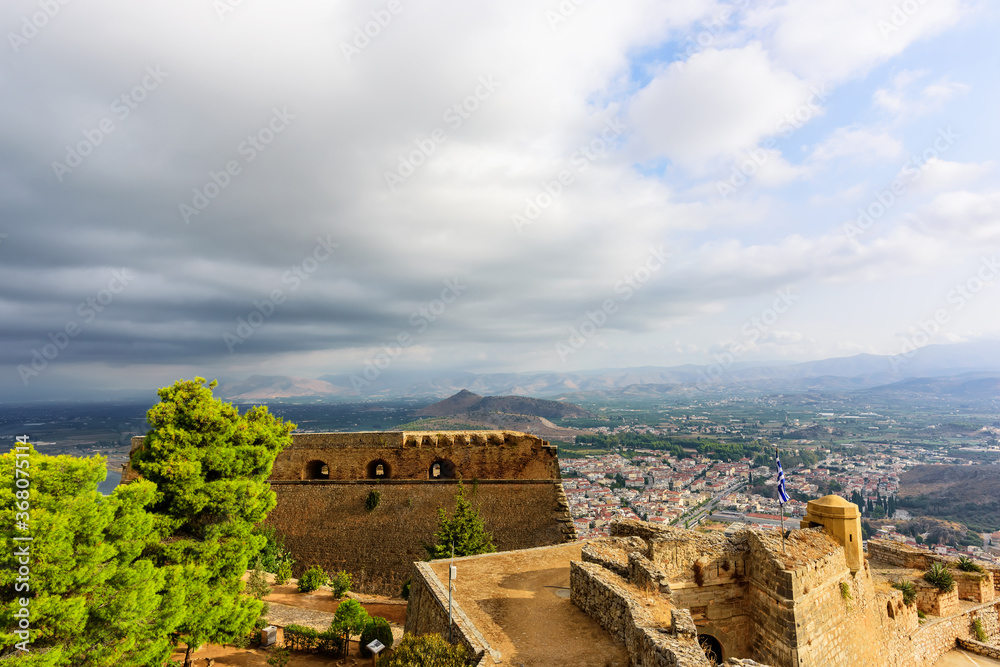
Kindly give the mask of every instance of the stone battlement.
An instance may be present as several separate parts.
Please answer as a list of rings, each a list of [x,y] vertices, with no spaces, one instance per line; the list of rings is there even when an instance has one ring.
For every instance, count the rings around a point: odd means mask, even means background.
[[[428,432],[424,431],[292,433],[292,444],[277,456],[269,479],[278,503],[266,519],[283,537],[296,562],[293,572],[297,575],[314,564],[328,571],[346,570],[354,576],[356,591],[397,595],[414,562],[425,557],[423,545],[433,542],[440,507],[453,512],[457,481],[465,480],[468,498],[479,511],[499,550],[512,550],[572,542],[577,538],[561,483],[556,447],[536,436],[509,430]],[[368,500],[373,491],[379,496],[376,506],[369,509]],[[133,438],[133,453],[142,447],[143,437]],[[136,477],[128,467],[123,475],[123,484]]]

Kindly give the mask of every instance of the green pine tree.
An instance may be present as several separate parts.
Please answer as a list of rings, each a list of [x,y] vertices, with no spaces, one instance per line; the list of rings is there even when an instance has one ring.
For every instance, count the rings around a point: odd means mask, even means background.
[[[231,643],[251,631],[264,603],[244,594],[242,577],[267,540],[253,530],[276,504],[276,496],[267,483],[276,455],[291,442],[291,431],[296,426],[276,418],[264,407],[255,407],[241,416],[236,408],[211,396],[216,384],[199,377],[191,381],[181,380],[157,391],[161,401],[147,412],[147,421],[152,427],[132,461],[133,469],[156,486],[156,500],[149,508],[155,519],[156,532],[164,538],[151,553],[157,564],[168,569],[168,585],[183,600],[188,612],[174,637],[188,645],[185,665],[190,665],[192,651],[205,642]]]
[[[119,487],[108,497],[96,490],[107,474],[104,457],[42,456],[29,447],[20,458],[14,451],[0,456],[0,539],[3,543],[0,568],[0,664],[13,657],[18,665],[56,667],[72,665],[138,667],[164,664],[173,648],[169,637],[184,617],[182,599],[168,591],[168,574],[145,555],[156,542],[152,517],[144,510],[156,497],[153,483],[141,481]],[[30,629],[28,652],[20,652],[16,646],[26,638],[15,633],[21,597],[29,601]],[[16,492],[15,480],[28,479],[28,486]],[[27,566],[16,550],[27,547]],[[33,538],[29,543],[12,539],[25,536]],[[18,579],[21,565],[30,571]],[[18,469],[24,477],[14,477]]]
[[[361,635],[370,620],[370,616],[358,601],[350,598],[341,602],[336,609],[333,620],[329,628],[329,632],[339,632],[344,634],[345,659],[349,653],[351,635]]]
[[[443,508],[439,509],[439,525],[435,537],[435,544],[425,547],[431,560],[442,558],[465,556],[495,552],[496,549],[492,542],[492,536],[487,532],[478,512],[466,498],[464,485],[459,481],[456,497],[456,507],[453,515],[450,519]],[[452,544],[455,548],[452,555]]]

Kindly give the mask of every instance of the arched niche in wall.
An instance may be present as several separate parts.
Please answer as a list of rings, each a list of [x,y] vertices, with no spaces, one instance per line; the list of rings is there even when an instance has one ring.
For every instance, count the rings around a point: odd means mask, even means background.
[[[457,473],[455,464],[451,461],[447,459],[436,459],[431,465],[428,471],[428,478],[432,480],[439,479],[455,479]]]
[[[391,476],[391,470],[389,464],[385,461],[381,459],[377,459],[370,462],[367,467],[367,479],[389,479]]]
[[[325,462],[318,460],[310,460],[304,467],[302,478],[307,480],[312,479],[329,479],[329,467]]]

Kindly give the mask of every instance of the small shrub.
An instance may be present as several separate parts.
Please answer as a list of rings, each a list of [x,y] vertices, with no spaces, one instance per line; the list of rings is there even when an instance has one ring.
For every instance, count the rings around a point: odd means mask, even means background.
[[[290,561],[282,561],[279,565],[275,574],[275,585],[285,585],[292,576],[292,569]]]
[[[410,595],[411,583],[411,579],[407,578],[403,583],[400,595],[404,600],[408,600]]]
[[[401,640],[395,649],[385,658],[379,661],[380,667],[465,667],[468,655],[464,646],[448,644],[439,634],[433,634],[418,636],[406,634]]]
[[[287,667],[290,659],[290,653],[288,649],[282,648],[275,648],[267,659],[267,665],[270,667]]]
[[[298,582],[298,590],[302,593],[308,593],[316,590],[327,583],[327,576],[325,572],[317,566],[312,566],[301,577]]]
[[[253,569],[259,569],[276,574],[278,568],[282,562],[292,560],[291,555],[285,545],[283,536],[270,526],[261,526],[254,529],[254,533],[265,537],[266,541],[257,558]]]
[[[922,621],[926,619],[926,614],[922,611],[918,609],[917,614],[918,615],[918,619]]]
[[[942,564],[937,562],[932,564],[931,568],[925,572],[924,577],[926,581],[944,592],[949,592],[953,590],[955,586],[953,576],[948,568]]]
[[[380,492],[376,489],[372,489],[369,493],[366,499],[365,503],[366,509],[370,512],[374,510],[379,504],[381,496]]]
[[[328,630],[318,634],[317,638],[319,652],[330,655],[341,655],[344,649],[344,642],[342,633],[338,631]]]
[[[695,582],[699,587],[704,585],[704,567],[701,562],[696,560],[693,564],[694,578],[693,576]]]
[[[351,575],[345,571],[341,570],[332,575],[330,579],[330,585],[336,598],[342,598],[351,588],[353,579]]]
[[[252,569],[250,573],[244,589],[245,593],[257,599],[262,599],[271,593],[271,588],[263,571],[258,569]]]
[[[389,650],[393,644],[393,636],[391,627],[389,623],[384,617],[371,617],[360,636],[360,651],[362,656],[367,657],[372,653],[366,648],[369,643],[376,639],[380,641]]]
[[[313,628],[292,624],[284,627],[284,648],[296,651],[313,651],[319,647],[319,633]]]
[[[972,627],[978,641],[983,643],[987,643],[987,636],[983,627],[980,619],[973,619]]]
[[[916,599],[916,587],[911,581],[897,580],[892,586],[903,593],[903,602],[907,605],[912,605]]]
[[[959,558],[957,565],[958,569],[965,572],[973,572],[984,573],[985,569],[981,566],[977,564],[970,558],[964,556]]]
[[[255,636],[259,636],[260,631],[269,624],[265,618],[269,612],[269,603],[264,602],[260,613],[254,624],[254,630]]]
[[[840,582],[840,589],[841,595],[844,600],[852,600],[853,598],[851,592],[850,585],[846,582]]]

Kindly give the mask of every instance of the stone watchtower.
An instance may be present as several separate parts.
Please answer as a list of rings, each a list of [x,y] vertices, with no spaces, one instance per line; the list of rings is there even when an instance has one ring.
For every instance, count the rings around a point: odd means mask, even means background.
[[[837,495],[829,495],[808,502],[806,514],[800,524],[801,529],[823,526],[826,532],[844,547],[847,565],[854,574],[863,567],[864,559],[862,545],[862,535],[859,509],[856,505]]]

